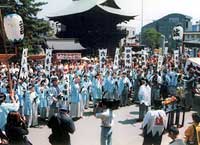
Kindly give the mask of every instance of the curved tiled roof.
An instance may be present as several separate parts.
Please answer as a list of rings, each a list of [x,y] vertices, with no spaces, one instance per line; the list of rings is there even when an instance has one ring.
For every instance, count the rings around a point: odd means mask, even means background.
[[[123,10],[119,8],[115,2],[115,0],[75,0],[77,1],[72,1],[66,8],[48,16],[49,18],[53,17],[57,17],[71,15],[80,13],[85,12],[97,6],[98,7],[107,12],[119,15],[126,16],[136,16],[132,13],[130,13]]]

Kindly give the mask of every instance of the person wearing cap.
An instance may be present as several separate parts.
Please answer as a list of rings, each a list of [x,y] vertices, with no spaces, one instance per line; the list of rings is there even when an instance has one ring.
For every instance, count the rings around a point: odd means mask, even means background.
[[[51,128],[52,132],[52,133],[49,137],[49,142],[53,145],[71,145],[70,136],[69,134],[73,134],[75,131],[75,126],[73,121],[69,115],[69,109],[66,105],[62,105],[59,107],[59,111],[58,113],[53,115],[48,122],[48,127]]]
[[[19,103],[17,102],[16,101],[14,97],[14,95],[9,96],[11,97],[11,102],[13,103],[5,103],[6,96],[4,95],[6,94],[0,93],[0,129],[3,130],[5,129],[6,122],[7,120],[7,116],[10,111],[18,111],[19,107]]]
[[[172,128],[171,126],[168,132],[168,136],[173,140],[168,144],[171,145],[186,145],[182,139],[178,138],[179,132],[179,131],[176,127],[172,126]]]

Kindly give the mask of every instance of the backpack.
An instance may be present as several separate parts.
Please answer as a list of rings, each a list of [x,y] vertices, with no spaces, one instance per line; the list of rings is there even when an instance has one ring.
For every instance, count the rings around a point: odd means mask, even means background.
[[[193,141],[187,141],[187,145],[198,145],[197,137],[197,133],[196,128],[193,124],[194,135],[193,136]]]

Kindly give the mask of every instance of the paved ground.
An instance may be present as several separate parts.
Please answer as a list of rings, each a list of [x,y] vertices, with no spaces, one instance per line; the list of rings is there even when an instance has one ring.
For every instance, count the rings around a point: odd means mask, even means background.
[[[133,105],[122,108],[121,108],[115,111],[115,117],[114,121],[115,123],[113,127],[113,145],[142,145],[143,139],[141,135],[142,131],[140,128],[141,128],[141,123],[138,123],[135,121],[138,117],[138,108],[136,105]],[[95,118],[92,113],[89,109],[85,114],[83,119],[81,119],[75,122],[76,129],[75,134],[71,135],[71,139],[72,145],[100,145],[100,120]],[[50,133],[50,131],[47,126],[41,124],[40,128],[30,128],[30,132],[28,137],[34,145],[49,145],[48,141],[48,137]],[[193,112],[187,112],[186,114],[186,118],[184,127],[180,128],[180,137],[183,137],[183,133],[184,129],[188,126],[191,121],[191,113]],[[169,137],[165,134],[162,141],[162,145],[167,145],[171,141]]]

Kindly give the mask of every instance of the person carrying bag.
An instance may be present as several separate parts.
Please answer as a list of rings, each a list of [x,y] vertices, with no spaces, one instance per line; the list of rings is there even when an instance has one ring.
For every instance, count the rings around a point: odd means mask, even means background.
[[[197,132],[196,127],[199,126],[200,118],[200,116],[196,113],[194,113],[192,114],[193,124],[188,127],[185,131],[185,136],[186,140],[185,141],[187,145],[198,145],[197,136]]]

